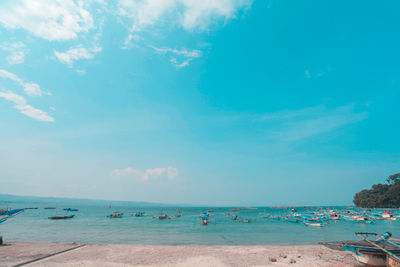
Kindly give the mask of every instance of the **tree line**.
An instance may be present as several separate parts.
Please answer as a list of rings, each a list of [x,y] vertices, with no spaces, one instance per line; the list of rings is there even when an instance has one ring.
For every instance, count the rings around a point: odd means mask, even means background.
[[[353,202],[357,207],[368,208],[400,208],[400,173],[395,174],[391,175],[386,179],[386,183],[382,184],[374,184],[371,189],[365,189],[355,194]]]

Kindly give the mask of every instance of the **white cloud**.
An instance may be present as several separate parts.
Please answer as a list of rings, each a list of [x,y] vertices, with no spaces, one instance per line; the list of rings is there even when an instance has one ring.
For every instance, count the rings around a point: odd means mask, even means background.
[[[212,24],[220,18],[225,20],[230,19],[235,17],[237,10],[241,8],[250,6],[251,1],[229,0],[204,0],[200,1],[196,0],[181,0],[180,2],[184,5],[184,10],[183,15],[180,22],[183,27],[187,30],[191,30],[196,29],[205,30]]]
[[[93,19],[90,13],[84,7],[84,1],[64,0],[11,0],[0,3],[0,23],[6,27],[11,29],[22,28],[36,36],[51,41],[57,40],[58,41],[73,39],[77,38],[78,34],[89,31],[93,27]]]
[[[176,0],[145,0],[141,1],[133,0],[120,0],[118,4],[118,11],[119,15],[130,18],[132,21],[131,31],[141,31],[144,27],[153,25],[159,21],[161,17],[169,13],[171,13],[176,5]]]
[[[39,121],[50,122],[54,122],[54,118],[53,118],[45,112],[39,109],[35,108],[30,105],[27,104],[25,98],[11,91],[7,91],[5,92],[0,92],[0,98],[3,98],[15,104],[14,108],[18,110],[23,114],[29,117]]]
[[[69,67],[72,67],[73,63],[78,60],[83,59],[90,59],[94,57],[94,55],[102,50],[102,48],[98,46],[89,49],[82,47],[78,47],[72,48],[66,51],[67,52],[62,52],[54,51],[55,56],[56,56],[61,63],[65,64]]]
[[[5,42],[0,45],[1,49],[10,53],[6,58],[7,62],[11,65],[20,64],[24,62],[24,58],[27,51],[27,49],[24,44],[25,43],[20,42],[16,43],[9,43]]]
[[[32,96],[40,96],[42,95],[42,91],[39,86],[38,84],[31,82],[25,82],[20,78],[16,75],[5,70],[0,69],[0,77],[10,79],[16,82],[24,88],[24,91],[27,95]]]
[[[203,53],[199,50],[189,50],[185,48],[180,49],[176,49],[165,47],[158,48],[153,46],[151,46],[154,50],[156,53],[163,54],[171,54],[174,56],[171,56],[170,61],[177,69],[182,68],[189,65],[189,63],[195,58],[199,58],[202,54]],[[178,55],[182,59],[179,63],[177,59],[178,58],[176,58]]]
[[[25,105],[26,103],[26,101],[24,97],[14,93],[12,91],[8,91],[6,92],[0,92],[0,97],[12,102],[18,105]]]
[[[163,23],[167,22],[182,27],[186,30],[192,30],[196,29],[203,30],[207,30],[210,25],[215,23],[221,19],[225,21],[235,17],[238,10],[245,7],[249,7],[252,1],[250,0],[188,0],[120,0],[118,6],[118,11],[119,15],[131,19],[131,31],[142,31],[144,28],[155,25],[157,23]]]
[[[45,112],[39,109],[33,107],[29,105],[15,105],[17,106],[13,106],[23,114],[34,119],[39,121],[50,122],[54,122],[54,118],[53,118]]]
[[[145,182],[155,178],[158,178],[165,177],[169,179],[174,179],[178,174],[178,169],[171,166],[170,166],[166,168],[162,167],[163,168],[153,168],[147,169],[143,172],[142,172],[131,167],[128,167],[124,169],[116,169],[112,170],[111,174],[115,176],[133,176],[140,177],[141,181]]]

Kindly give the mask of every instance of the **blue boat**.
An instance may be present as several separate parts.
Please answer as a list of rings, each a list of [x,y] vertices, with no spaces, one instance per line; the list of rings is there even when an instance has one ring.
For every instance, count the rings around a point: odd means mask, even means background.
[[[360,263],[373,266],[399,266],[400,260],[400,244],[391,239],[391,233],[388,232],[380,236],[375,233],[354,233],[363,240],[361,241],[346,241],[326,242],[322,242],[318,243],[335,250],[346,251],[352,252],[356,260]],[[368,239],[367,236],[374,236],[375,240]]]
[[[25,210],[23,209],[13,209],[5,213],[6,216],[8,216],[8,218],[11,218],[23,212]]]
[[[65,211],[79,211],[79,209],[75,208],[64,208]]]

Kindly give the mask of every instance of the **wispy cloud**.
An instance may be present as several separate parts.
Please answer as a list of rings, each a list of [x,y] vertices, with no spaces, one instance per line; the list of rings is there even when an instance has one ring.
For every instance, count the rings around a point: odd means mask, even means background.
[[[131,31],[142,31],[147,27],[168,22],[172,25],[177,25],[189,31],[194,30],[207,30],[209,26],[221,20],[225,21],[234,18],[239,10],[251,6],[252,0],[205,0],[201,1],[195,0],[145,0],[141,1],[131,0],[120,0],[118,6],[118,14],[123,17],[128,17],[131,21]]]
[[[141,181],[145,182],[153,179],[160,178],[164,177],[170,179],[174,179],[178,174],[178,169],[171,166],[167,167],[157,168],[153,168],[147,169],[146,170],[142,172],[131,167],[128,167],[124,169],[115,169],[110,172],[114,176],[130,176],[139,177]]]
[[[199,58],[202,54],[203,53],[199,50],[189,50],[185,48],[179,49],[175,49],[166,47],[162,47],[158,48],[158,47],[151,46],[156,53],[163,54],[168,54],[172,55],[170,59],[171,64],[173,64],[177,69],[182,68],[189,65],[190,62],[195,58]],[[177,61],[177,57],[181,57],[181,61]]]
[[[23,0],[13,0],[11,1],[3,1],[0,5],[0,23],[6,27],[11,29],[22,28],[36,36],[51,41],[60,41],[74,39],[82,32],[87,32],[94,27],[93,19],[89,11],[84,8],[84,1],[64,0],[43,0],[39,1]]]
[[[98,46],[94,46],[96,47],[90,48],[79,47],[71,48],[64,52],[53,51],[55,55],[61,63],[65,64],[69,67],[71,68],[74,62],[78,60],[85,59],[90,59],[94,57],[94,55],[102,50],[102,48]]]
[[[355,112],[353,103],[349,105],[342,106],[332,109],[328,109],[324,106],[309,107],[302,109],[289,111],[289,110],[275,112],[263,115],[258,118],[261,121],[265,123],[269,123],[271,131],[270,130],[269,138],[271,138],[289,142],[296,141],[329,132],[344,126],[362,121],[368,118],[368,112],[365,111]]]
[[[39,109],[35,108],[30,105],[27,104],[25,99],[23,96],[13,93],[15,92],[10,91],[6,91],[4,92],[0,92],[0,98],[2,98],[14,103],[14,108],[18,110],[23,114],[29,117],[39,121],[50,122],[54,122],[54,117],[53,119],[50,115],[43,111]]]
[[[24,62],[25,54],[26,54],[28,49],[26,48],[25,44],[21,42],[13,43],[3,42],[0,46],[1,49],[10,53],[6,58],[7,62],[11,65],[20,64]]]
[[[41,96],[42,94],[42,90],[41,90],[39,85],[35,83],[31,82],[25,82],[20,78],[16,75],[12,73],[5,70],[0,69],[0,77],[13,80],[14,81],[24,88],[24,91],[27,95],[32,96]]]

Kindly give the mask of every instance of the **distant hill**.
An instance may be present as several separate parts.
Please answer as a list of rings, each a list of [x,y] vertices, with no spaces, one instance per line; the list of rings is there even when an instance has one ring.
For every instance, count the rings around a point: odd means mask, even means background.
[[[355,194],[353,202],[357,207],[370,208],[400,208],[400,172],[389,176],[386,180],[386,184],[377,184],[373,185],[371,189],[365,189]]]
[[[64,204],[73,204],[96,205],[100,205],[105,204],[103,205],[124,206],[158,206],[156,207],[163,206],[186,206],[188,205],[169,204],[146,202],[126,201],[104,200],[100,200],[77,198],[66,198],[48,197],[26,196],[21,196],[6,194],[0,194],[0,204],[14,203],[23,202],[28,202],[32,204],[41,204],[45,203],[49,205]]]

